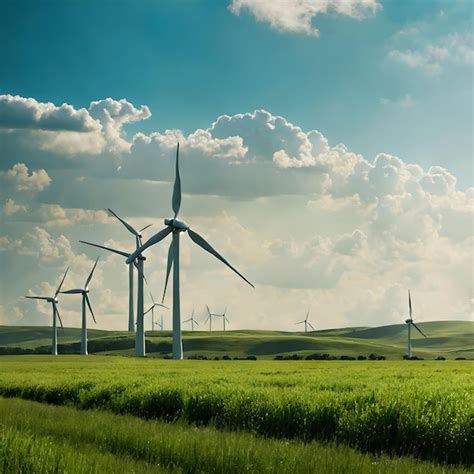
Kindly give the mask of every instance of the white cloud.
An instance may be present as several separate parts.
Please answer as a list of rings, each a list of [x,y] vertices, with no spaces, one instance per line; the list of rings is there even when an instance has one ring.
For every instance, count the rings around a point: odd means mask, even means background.
[[[398,98],[393,99],[384,97],[379,100],[382,105],[399,107],[400,108],[410,108],[414,106],[416,102],[414,100],[409,94],[406,94]]]
[[[5,172],[0,172],[0,178],[13,184],[16,190],[21,191],[42,191],[50,185],[51,179],[48,174],[43,168],[36,171],[29,171],[28,167],[23,163],[17,163],[12,168]]]
[[[319,31],[313,24],[313,20],[319,15],[327,14],[331,13],[356,19],[362,19],[373,16],[382,8],[381,4],[376,0],[346,0],[342,1],[336,0],[233,0],[229,6],[229,10],[236,15],[240,15],[242,10],[248,10],[259,22],[267,22],[276,30],[294,33],[300,33],[312,36],[319,36]]]
[[[63,104],[58,107],[51,103],[41,103],[32,98],[24,98],[19,96],[5,95],[0,95],[0,128],[14,129],[21,128],[56,131],[90,132],[100,128],[100,124],[92,118],[87,110],[83,108],[78,110],[67,104]]]
[[[4,202],[3,210],[6,216],[10,216],[15,214],[18,213],[23,213],[27,211],[27,207],[24,205],[17,204],[13,199],[9,198]]]

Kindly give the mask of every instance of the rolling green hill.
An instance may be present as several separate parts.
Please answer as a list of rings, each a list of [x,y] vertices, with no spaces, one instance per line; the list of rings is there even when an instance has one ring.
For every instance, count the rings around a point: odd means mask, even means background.
[[[406,352],[406,327],[402,324],[371,328],[363,327],[316,331],[306,333],[296,332],[242,330],[209,333],[204,331],[184,332],[183,343],[186,357],[197,355],[242,357],[253,354],[259,358],[272,358],[278,355],[298,354],[304,356],[315,353],[326,353],[336,356],[346,355],[353,356],[374,354],[383,355],[389,359],[401,359]],[[474,322],[462,321],[438,321],[418,324],[427,335],[426,339],[416,334],[413,339],[413,354],[419,357],[430,358],[441,356],[448,358],[464,357],[474,359]],[[0,353],[38,352],[49,353],[51,328],[46,327],[0,326]],[[113,355],[134,355],[134,335],[124,331],[91,330],[89,332],[89,352]],[[171,331],[155,331],[146,333],[147,353],[152,357],[163,357],[171,352]],[[59,331],[59,353],[78,353],[80,345],[80,328],[66,328]]]

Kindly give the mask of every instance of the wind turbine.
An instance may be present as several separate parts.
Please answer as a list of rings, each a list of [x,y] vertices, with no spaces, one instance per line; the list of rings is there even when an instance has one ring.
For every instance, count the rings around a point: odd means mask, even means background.
[[[151,292],[150,291],[150,296],[153,304],[152,305],[148,310],[144,312],[144,316],[150,312],[151,310],[152,322],[152,332],[154,329],[155,324],[154,317],[154,308],[158,306],[158,307],[162,307],[168,309],[165,305],[158,303],[156,303]]]
[[[189,322],[191,322],[192,331],[194,332],[194,324],[197,324],[199,327],[199,323],[194,319],[194,309],[193,309],[191,318],[187,319],[188,320],[183,321],[183,324]]]
[[[212,332],[212,317],[221,317],[222,315],[215,313],[211,313],[211,312],[208,305],[206,303],[206,307],[208,314],[208,316],[204,322],[205,324],[209,319],[209,332]]]
[[[144,276],[143,269],[146,258],[139,253],[138,253],[131,259],[132,254],[124,251],[80,240],[80,242],[88,245],[106,250],[120,255],[126,258],[126,264],[131,265],[136,265],[138,272],[137,310],[137,327],[135,343],[135,352],[137,357],[143,357],[146,355],[145,346],[144,319],[144,305],[143,288]]]
[[[161,241],[172,232],[172,241],[168,253],[168,259],[165,286],[163,296],[163,301],[172,265],[173,267],[173,359],[181,360],[183,356],[181,328],[180,303],[180,276],[179,272],[180,266],[179,260],[180,256],[179,249],[180,233],[187,231],[192,241],[199,246],[216,257],[236,273],[251,286],[255,286],[239,272],[222,256],[201,236],[196,232],[191,229],[189,225],[177,219],[181,203],[181,182],[179,172],[179,144],[178,142],[176,157],[175,179],[172,200],[172,207],[174,214],[174,218],[169,218],[164,220],[166,227],[154,235],[143,245],[127,258],[127,263],[131,262],[145,250],[149,247]]]
[[[83,288],[61,291],[62,294],[82,294],[82,320],[81,343],[81,355],[88,355],[87,340],[87,316],[86,303],[90,311],[95,324],[96,322],[95,316],[92,309],[88,294],[89,292],[89,288],[88,286],[91,280],[98,262],[99,257],[97,257],[92,269],[84,284]]]
[[[408,334],[408,358],[412,358],[411,334],[411,326],[414,326],[425,338],[427,337],[415,323],[413,319],[412,312],[412,306],[410,290],[408,290],[409,312],[409,318],[404,322],[407,324]]]
[[[226,316],[226,314],[227,308],[226,308],[223,314],[213,314],[213,316],[220,317],[224,318],[223,319],[223,330],[225,333],[226,329],[226,320],[229,324],[230,322]]]
[[[44,300],[52,304],[53,311],[52,334],[52,355],[58,355],[57,346],[57,324],[56,317],[58,318],[62,328],[63,328],[63,324],[58,311],[57,307],[58,301],[57,296],[60,292],[69,268],[67,268],[61,281],[53,297],[33,296],[25,296],[25,298],[31,299]]]
[[[304,324],[305,329],[305,333],[309,332],[308,331],[308,325],[312,330],[316,330],[315,329],[312,325],[308,320],[309,316],[309,311],[308,311],[305,319],[299,322],[295,323],[296,325],[305,323]]]
[[[134,270],[133,265],[129,265],[129,311],[128,332],[135,332],[134,304]],[[107,209],[108,212],[122,223],[129,232],[135,236],[136,248],[138,249],[142,244],[142,233],[145,229],[149,228],[152,224],[146,226],[137,231],[133,226],[120,217],[113,211],[111,209]]]
[[[163,314],[161,314],[161,321],[158,321],[154,323],[154,325],[159,326],[161,331],[163,331]]]

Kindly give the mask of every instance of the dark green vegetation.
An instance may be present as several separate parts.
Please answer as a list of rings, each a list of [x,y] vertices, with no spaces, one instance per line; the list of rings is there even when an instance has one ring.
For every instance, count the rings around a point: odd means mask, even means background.
[[[420,361],[415,363],[403,361],[331,361],[278,362],[274,361],[184,361],[180,362],[116,357],[39,356],[5,356],[1,358],[0,394],[5,397],[18,397],[59,405],[71,405],[82,409],[98,408],[118,414],[132,415],[146,419],[157,419],[202,427],[208,425],[221,430],[242,430],[267,438],[330,442],[352,447],[364,452],[414,457],[441,463],[472,465],[474,452],[473,366],[471,361]]]
[[[401,359],[406,352],[406,326],[401,324],[374,328],[349,328],[302,333],[269,331],[251,331],[203,332],[184,332],[184,343],[185,357],[195,356],[220,357],[226,355],[232,358],[253,355],[259,358],[271,359],[278,355],[282,356],[296,354],[303,357],[316,353],[324,353],[339,357],[343,355],[354,357],[361,355],[366,357],[371,354],[382,355],[389,359]],[[451,360],[458,357],[474,358],[474,323],[465,321],[446,321],[440,322],[419,323],[420,328],[430,336],[425,339],[415,333],[413,341],[414,355],[427,359],[441,356]],[[28,351],[47,354],[50,350],[50,327],[0,327],[0,353],[27,353]],[[134,355],[134,337],[129,332],[89,330],[89,352],[113,355]],[[163,357],[171,352],[171,335],[169,331],[161,332],[147,332],[147,351],[151,357]],[[80,329],[67,328],[63,331],[59,330],[59,352],[69,354],[78,353],[80,345]]]
[[[258,472],[305,473],[311,470],[327,473],[348,472],[349,467],[351,473],[445,473],[466,472],[459,468],[442,468],[432,463],[422,462],[409,458],[399,458],[391,459],[386,456],[376,457],[362,454],[343,446],[322,445],[314,442],[307,444],[301,442],[262,439],[248,433],[222,432],[212,428],[199,428],[153,421],[146,421],[131,417],[96,411],[80,412],[73,408],[48,406],[33,402],[0,398],[0,470],[5,473],[33,472],[38,473],[62,472],[73,473],[145,472],[230,473]]]

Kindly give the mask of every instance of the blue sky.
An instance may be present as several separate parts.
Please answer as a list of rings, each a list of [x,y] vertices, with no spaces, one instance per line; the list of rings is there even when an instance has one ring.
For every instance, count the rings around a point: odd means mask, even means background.
[[[0,76],[0,263],[12,273],[0,276],[0,323],[34,324],[48,321],[48,310],[25,302],[21,295],[51,290],[66,264],[71,265],[70,284],[79,284],[97,255],[77,242],[82,238],[128,246],[127,235],[102,209],[110,207],[137,225],[152,223],[157,231],[169,210],[175,143],[179,139],[182,146],[183,213],[259,288],[252,294],[216,263],[183,244],[183,309],[229,306],[236,327],[293,329],[295,307],[332,318],[316,320],[319,327],[400,323],[406,312],[406,289],[411,286],[420,320],[473,318],[472,241],[473,203],[473,7],[470,1],[402,0],[348,0],[344,2],[311,0],[143,1],[3,1],[0,22],[2,69]],[[103,313],[101,327],[122,328],[119,317],[126,306],[126,267],[114,258],[103,254],[97,273],[98,314]],[[147,275],[160,291],[166,248],[151,249]],[[63,310],[67,324],[78,325],[78,308],[68,300]]]
[[[414,162],[446,166],[456,172],[462,186],[468,186],[471,174],[472,126],[472,67],[452,63],[435,77],[426,76],[422,70],[402,69],[400,64],[387,58],[389,51],[398,47],[396,36],[400,31],[416,28],[423,32],[406,41],[410,49],[441,41],[445,35],[469,30],[473,3],[466,1],[419,1],[383,1],[381,10],[372,18],[357,20],[331,15],[317,16],[314,21],[320,31],[320,38],[278,31],[244,11],[239,16],[229,13],[227,2],[203,1],[168,2],[141,1],[136,3],[87,1],[81,2],[7,2],[2,20],[2,31],[8,47],[2,51],[3,71],[0,86],[3,92],[59,103],[67,102],[79,107],[104,97],[125,98],[135,104],[146,104],[154,111],[151,119],[139,126],[142,131],[176,127],[188,132],[206,126],[222,113],[231,114],[263,108],[307,129],[318,128],[333,142],[342,142],[368,157],[387,150]],[[395,101],[409,95],[414,104],[406,108],[380,104],[383,98]]]

